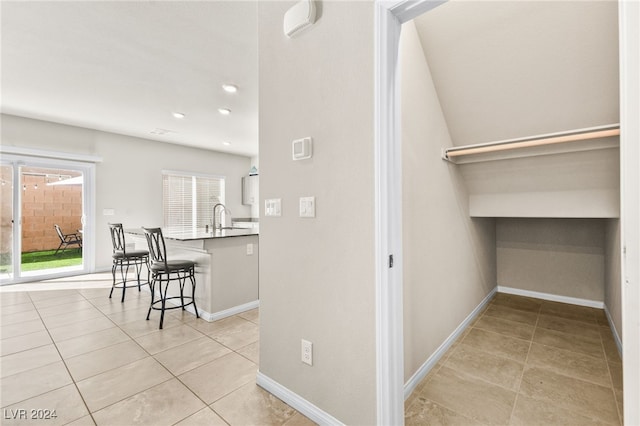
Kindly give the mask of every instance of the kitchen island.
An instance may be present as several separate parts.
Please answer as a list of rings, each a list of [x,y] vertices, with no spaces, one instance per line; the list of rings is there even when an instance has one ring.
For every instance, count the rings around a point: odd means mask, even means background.
[[[259,303],[258,280],[259,235],[257,228],[243,229],[218,229],[214,231],[202,229],[191,231],[163,229],[168,258],[191,260],[196,262],[196,302],[200,316],[207,321],[213,321],[258,307]],[[148,249],[142,229],[130,229],[126,231],[133,237],[129,240],[135,244],[135,249]],[[179,294],[177,286],[170,287],[168,293],[173,296]],[[188,306],[187,310],[193,311],[193,306]]]

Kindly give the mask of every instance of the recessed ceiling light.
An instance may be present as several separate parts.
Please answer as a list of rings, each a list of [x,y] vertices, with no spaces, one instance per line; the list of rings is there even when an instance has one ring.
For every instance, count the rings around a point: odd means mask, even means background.
[[[223,84],[222,86],[223,90],[229,93],[236,93],[238,89],[236,85],[230,84]]]
[[[226,141],[222,143],[224,144],[222,145],[229,146],[232,144],[230,142]]]
[[[175,118],[180,119],[186,118],[185,117],[186,115],[184,113],[178,112],[173,112],[172,114]]]
[[[227,108],[219,108],[218,110],[220,114],[225,115],[229,115],[231,112],[231,110]]]

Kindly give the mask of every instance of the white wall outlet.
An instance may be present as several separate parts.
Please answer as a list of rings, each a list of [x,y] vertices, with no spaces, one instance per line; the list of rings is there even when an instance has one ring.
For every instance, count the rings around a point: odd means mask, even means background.
[[[315,197],[300,197],[299,202],[299,217],[304,218],[315,218]]]
[[[253,245],[252,243],[248,243],[246,246],[246,254],[249,255],[253,255]]]
[[[311,366],[313,365],[313,343],[303,339],[301,341],[301,360],[302,362]]]
[[[265,216],[277,217],[281,216],[281,199],[279,198],[277,199],[265,199]]]
[[[106,208],[104,209],[103,210],[103,216],[111,216],[115,215],[115,209],[110,208]]]

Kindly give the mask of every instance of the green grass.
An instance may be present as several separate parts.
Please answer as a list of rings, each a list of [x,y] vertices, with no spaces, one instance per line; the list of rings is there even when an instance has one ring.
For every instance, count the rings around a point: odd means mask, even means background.
[[[71,248],[59,253],[55,255],[55,250],[39,251],[36,252],[22,253],[21,260],[21,271],[30,271],[82,265],[82,253],[81,249],[75,248]],[[7,272],[11,266],[10,258],[6,253],[0,256],[0,272]]]

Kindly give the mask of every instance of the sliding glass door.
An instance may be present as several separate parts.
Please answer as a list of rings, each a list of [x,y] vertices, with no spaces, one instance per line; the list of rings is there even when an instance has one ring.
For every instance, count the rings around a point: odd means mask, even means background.
[[[2,229],[0,261],[0,282],[4,284],[39,280],[89,272],[87,247],[91,247],[92,232],[91,227],[87,227],[87,199],[91,197],[89,182],[93,180],[93,165],[62,160],[7,156],[3,156],[2,173],[2,206],[0,222]]]
[[[14,263],[13,259],[14,245],[14,167],[9,163],[3,161],[0,165],[0,177],[1,181],[0,192],[0,282],[8,282],[14,279]]]

